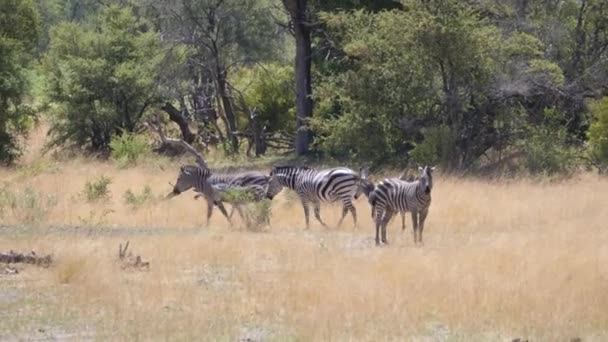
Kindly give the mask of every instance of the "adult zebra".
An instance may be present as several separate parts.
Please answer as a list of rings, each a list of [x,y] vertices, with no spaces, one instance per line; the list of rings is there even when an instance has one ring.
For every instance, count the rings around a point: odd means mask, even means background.
[[[361,168],[360,171],[361,180],[361,184],[356,193],[354,197],[356,199],[363,193],[369,198],[371,192],[373,191],[375,187],[374,183],[367,179],[368,173],[368,169],[364,168]],[[399,179],[409,182],[416,180],[416,176],[412,175],[406,170],[399,175]],[[405,216],[406,212],[400,212],[402,223],[402,231],[406,230]],[[373,211],[372,216],[373,218]]]
[[[414,244],[418,243],[423,244],[422,235],[424,228],[424,223],[427,216],[431,202],[431,193],[433,185],[432,174],[434,167],[425,166],[419,168],[421,174],[415,181],[409,182],[396,178],[386,179],[374,186],[369,191],[369,201],[372,207],[372,215],[374,219],[376,227],[376,232],[375,241],[378,246],[380,243],[380,232],[382,242],[388,244],[386,233],[386,226],[396,212],[404,213],[408,211],[412,213]],[[369,181],[364,181],[369,190]]]
[[[192,188],[197,192],[201,193],[206,199],[208,208],[207,213],[207,219],[206,223],[208,226],[212,213],[213,207],[215,204],[230,223],[232,219],[229,217],[223,204],[219,192],[208,182],[211,172],[208,168],[192,165],[180,166],[180,172],[172,192],[167,195],[167,198],[171,198],[180,194]]]
[[[304,211],[306,223],[306,228],[309,229],[309,204],[313,204],[314,216],[324,227],[328,227],[322,220],[320,216],[320,203],[325,202],[329,203],[341,200],[343,207],[342,215],[337,225],[339,227],[344,219],[349,210],[352,214],[355,226],[357,225],[357,219],[356,210],[353,205],[352,200],[360,184],[360,176],[354,171],[348,168],[342,167],[319,170],[303,166],[276,166],[271,171],[267,197],[271,199],[285,187],[294,190],[298,195],[301,201]]]

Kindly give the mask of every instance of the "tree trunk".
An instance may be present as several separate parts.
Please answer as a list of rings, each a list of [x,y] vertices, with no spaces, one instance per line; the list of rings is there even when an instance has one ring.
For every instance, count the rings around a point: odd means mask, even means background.
[[[223,69],[218,66],[217,71],[218,93],[222,102],[224,112],[228,126],[227,129],[227,134],[232,146],[233,152],[238,155],[238,141],[237,137],[234,133],[236,130],[236,119],[232,101],[228,93],[226,82],[225,74],[225,70],[221,70]]]
[[[182,134],[183,140],[190,144],[194,141],[194,135],[189,128],[188,123],[186,119],[180,111],[171,104],[167,102],[161,109],[168,113],[170,120],[174,121],[179,127]]]
[[[296,85],[296,124],[297,132],[295,140],[295,150],[297,155],[303,155],[308,152],[312,136],[309,127],[308,119],[312,116],[312,107],[313,109],[311,82],[311,36],[309,27],[307,25],[306,14],[307,0],[283,0],[284,5],[290,14],[293,24],[296,43],[295,71]]]

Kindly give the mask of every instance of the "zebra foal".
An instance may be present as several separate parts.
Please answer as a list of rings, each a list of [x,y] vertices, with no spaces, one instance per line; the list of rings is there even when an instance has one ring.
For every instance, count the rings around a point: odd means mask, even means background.
[[[228,218],[232,218],[234,210],[236,210],[244,221],[248,221],[248,218],[244,214],[242,210],[242,206],[248,203],[260,202],[261,201],[267,199],[267,188],[257,184],[241,185],[235,185],[222,183],[210,185],[215,191],[216,195],[216,199],[232,205],[232,209]],[[198,194],[193,197],[197,199],[204,196],[202,194]],[[268,224],[268,217],[265,217],[266,224]]]
[[[306,229],[309,229],[309,206],[312,204],[315,217],[325,228],[327,226],[320,217],[320,202],[330,203],[338,201],[342,201],[342,215],[337,225],[339,227],[350,210],[356,227],[357,219],[356,210],[353,205],[352,200],[359,187],[361,178],[356,172],[348,168],[341,167],[319,170],[307,167],[289,166],[278,166],[271,169],[267,197],[271,199],[285,187],[295,191],[298,195],[302,204],[304,211],[306,223]]]
[[[410,211],[412,215],[413,226],[414,244],[418,243],[423,244],[422,234],[424,229],[424,223],[428,214],[429,209],[431,202],[431,193],[433,185],[432,174],[434,167],[424,166],[426,167],[419,167],[421,174],[415,181],[409,182],[396,178],[386,179],[374,186],[369,191],[369,201],[372,207],[372,215],[374,219],[376,227],[376,233],[375,237],[376,245],[380,245],[380,239],[384,244],[388,244],[386,233],[386,228],[392,217],[398,212],[403,213]],[[370,184],[366,186],[370,189]]]

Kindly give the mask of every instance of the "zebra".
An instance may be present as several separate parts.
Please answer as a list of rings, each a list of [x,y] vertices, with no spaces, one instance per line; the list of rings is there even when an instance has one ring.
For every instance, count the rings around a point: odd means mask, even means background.
[[[422,234],[424,227],[424,222],[427,216],[431,202],[431,193],[433,184],[432,179],[432,174],[434,167],[425,166],[419,168],[421,173],[417,180],[410,182],[395,178],[387,179],[377,184],[369,194],[369,200],[372,207],[372,214],[375,221],[376,229],[376,235],[375,237],[376,245],[380,245],[380,230],[382,235],[382,243],[388,244],[386,236],[386,226],[396,212],[405,212],[410,211],[412,214],[414,241],[415,244],[419,243],[423,245]]]
[[[219,185],[223,188],[220,190],[226,190],[226,187],[243,187],[256,186],[265,189],[268,187],[269,176],[257,171],[249,171],[251,172],[237,173],[212,173],[208,180],[209,184],[213,186]],[[232,217],[236,208],[233,204],[228,217]],[[202,196],[200,194],[193,196],[196,199]]]
[[[231,219],[228,215],[217,190],[208,182],[211,172],[208,168],[202,168],[198,166],[190,165],[180,166],[180,172],[172,192],[167,195],[167,199],[171,198],[182,193],[192,188],[197,192],[201,193],[207,201],[208,210],[207,211],[207,220],[206,224],[208,225],[212,214],[213,207],[215,204],[231,224]]]
[[[371,192],[374,190],[375,186],[368,178],[367,180],[368,173],[368,169],[361,168],[360,172],[361,178],[361,184],[357,191],[354,198],[357,199],[362,193],[369,198]],[[400,179],[408,182],[412,182],[418,178],[411,174],[405,169],[398,177]],[[402,231],[406,230],[405,212],[399,212],[402,220]],[[373,211],[372,216],[373,218]]]
[[[306,223],[306,229],[309,229],[309,204],[313,205],[315,218],[325,227],[329,227],[322,220],[320,216],[320,202],[334,202],[340,200],[343,206],[342,215],[337,225],[338,228],[344,219],[349,210],[352,214],[355,226],[357,226],[357,219],[356,210],[353,205],[352,200],[360,185],[360,176],[354,171],[348,168],[342,167],[319,170],[303,166],[277,166],[271,169],[267,197],[271,199],[285,187],[296,191],[301,201],[304,211]]]
[[[232,205],[232,209],[229,215],[231,219],[235,208],[243,220],[247,220],[242,210],[242,205],[251,202],[258,202],[267,199],[267,187],[256,184],[242,185],[235,185],[224,183],[210,185],[214,190],[221,201]],[[198,194],[193,197],[197,199],[204,196],[202,194]],[[268,223],[268,217],[266,217],[266,223]]]

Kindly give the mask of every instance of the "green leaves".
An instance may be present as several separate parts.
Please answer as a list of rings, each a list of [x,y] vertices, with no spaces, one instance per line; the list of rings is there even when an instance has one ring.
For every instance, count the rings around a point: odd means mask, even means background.
[[[28,83],[25,72],[31,57],[31,50],[35,45],[39,32],[38,14],[31,0],[6,0],[0,2],[0,162],[11,163],[21,154],[17,141],[17,136],[25,134],[35,112],[31,107],[23,103],[23,99],[28,89]]]
[[[51,43],[44,64],[49,84],[47,92],[50,101],[58,105],[53,121],[54,143],[58,145],[73,144],[98,150],[108,148],[113,135],[125,131],[129,133],[135,130],[149,107],[157,99],[156,94],[159,77],[157,76],[164,53],[157,34],[147,30],[145,21],[134,16],[132,9],[110,6],[102,10],[99,14],[94,28],[90,29],[82,24],[72,23],[62,23],[51,30]]]

